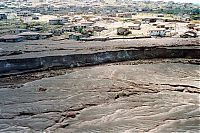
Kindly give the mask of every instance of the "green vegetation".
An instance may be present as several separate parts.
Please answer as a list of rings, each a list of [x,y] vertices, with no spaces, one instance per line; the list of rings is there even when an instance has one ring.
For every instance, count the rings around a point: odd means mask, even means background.
[[[200,18],[200,14],[196,15],[192,15],[191,18],[193,20],[199,20]]]
[[[26,25],[22,23],[19,19],[10,19],[8,20],[0,21],[0,35],[6,33],[12,29],[16,29],[16,28],[20,29],[24,29],[26,26]]]
[[[182,14],[182,15],[186,14],[190,15],[191,19],[194,20],[200,16],[200,9],[199,8],[193,9],[189,9],[191,8],[187,9],[189,8],[176,8],[172,9],[161,9],[155,12],[157,13],[170,14],[174,15],[178,15]]]
[[[181,13],[186,14],[187,14],[192,11],[186,9],[184,10],[183,10],[179,8],[174,8],[176,9],[169,9],[171,10],[167,9],[161,9],[155,12],[157,13],[170,14],[176,15]]]

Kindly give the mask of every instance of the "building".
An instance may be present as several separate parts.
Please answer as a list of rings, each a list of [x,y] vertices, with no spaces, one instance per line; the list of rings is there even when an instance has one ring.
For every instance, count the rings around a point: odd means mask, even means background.
[[[2,20],[7,19],[7,15],[4,13],[0,13],[0,20]]]
[[[32,12],[28,11],[19,11],[21,12],[17,12],[17,16],[27,17],[28,16],[32,16],[33,15]]]
[[[129,25],[128,28],[131,30],[140,30],[141,29],[140,25],[141,27],[141,24],[131,24],[133,25]]]
[[[158,20],[155,18],[146,18],[142,19],[143,23],[147,24],[152,23],[154,23]]]
[[[87,21],[80,21],[80,25],[83,25],[89,27],[87,26],[92,26],[94,23],[95,22]]]
[[[82,38],[86,38],[85,37],[83,34],[79,33],[73,33],[69,35],[69,39],[71,40],[75,40],[78,41]]]
[[[165,28],[165,24],[157,24],[156,28]]]
[[[198,26],[193,28],[195,29],[193,30],[200,31],[200,26]]]
[[[66,15],[61,17],[66,23],[71,21],[69,21],[70,19],[70,17]]]
[[[18,29],[10,29],[10,34],[17,34],[25,32],[29,32],[28,31],[27,29],[22,29],[18,28],[20,29],[16,28]]]
[[[153,29],[149,31],[150,36],[152,37],[156,36],[154,37],[164,37],[166,35],[166,31],[165,28],[155,28],[157,29]]]
[[[164,14],[158,14],[157,17],[164,17]]]
[[[118,29],[117,27],[117,35],[124,35],[125,36],[131,33],[128,28],[119,27]]]
[[[119,13],[115,16],[122,18],[132,18],[132,13]]]
[[[49,24],[52,25],[64,25],[65,21],[65,20],[61,18],[56,18],[58,19],[53,19],[49,20]]]
[[[31,29],[31,31],[42,31],[43,30],[43,26],[33,26]]]
[[[103,3],[111,5],[116,4],[117,0],[102,0]]]
[[[196,26],[197,25],[191,23],[186,26],[190,29],[194,29]]]
[[[73,26],[66,26],[68,27],[64,27],[64,32],[75,32],[75,30]]]
[[[167,24],[169,25],[165,25],[165,29],[168,30],[175,30],[176,25],[175,27],[176,24]]]
[[[24,32],[17,35],[25,37],[25,39],[30,40],[36,40],[40,39],[40,34],[36,32]]]
[[[93,28],[93,31],[100,32],[104,30],[108,30],[104,27],[96,26],[91,27]]]
[[[55,36],[59,36],[63,34],[65,31],[65,29],[60,28],[62,29],[58,28],[60,29],[53,29],[55,28],[51,29],[50,28],[49,33],[51,33]]]
[[[74,30],[75,31],[80,31],[88,27],[87,25],[79,24],[71,26]]]
[[[83,29],[80,33],[86,36],[86,37],[93,36],[94,32],[93,28],[91,27]]]
[[[33,15],[32,20],[39,20],[39,17],[38,16],[34,16]]]
[[[0,38],[0,42],[19,42],[24,41],[24,37],[23,36],[13,35],[5,35],[1,37]]]
[[[78,22],[82,20],[83,19],[82,16],[77,16],[75,15],[72,19],[73,22]]]
[[[52,33],[51,33],[40,33],[40,39],[46,39],[54,36],[53,35]]]
[[[183,34],[179,36],[182,38],[194,38],[198,37],[197,33],[193,31],[188,31]]]
[[[14,34],[15,35],[23,32],[27,32],[29,30],[25,29],[22,29],[19,28],[15,29],[8,29],[0,30],[0,33],[3,34],[9,34],[13,35]]]

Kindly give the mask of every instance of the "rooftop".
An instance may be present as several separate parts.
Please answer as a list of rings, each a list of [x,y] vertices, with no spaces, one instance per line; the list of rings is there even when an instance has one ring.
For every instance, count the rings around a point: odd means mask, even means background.
[[[35,32],[24,32],[17,35],[22,36],[35,35],[39,35],[39,33]]]
[[[150,29],[150,31],[165,31],[167,29],[163,28],[153,28],[155,29]]]
[[[13,39],[22,38],[22,36],[16,35],[3,35],[5,36],[1,36],[0,39],[5,39],[6,40]]]

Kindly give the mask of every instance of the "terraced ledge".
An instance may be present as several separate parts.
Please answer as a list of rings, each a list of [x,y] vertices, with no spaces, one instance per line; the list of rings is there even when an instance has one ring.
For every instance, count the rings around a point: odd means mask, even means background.
[[[119,50],[103,51],[85,53],[75,54],[54,55],[54,56],[33,57],[29,58],[30,57],[16,58],[11,57],[13,58],[0,59],[0,76],[3,76],[13,74],[25,73],[35,71],[37,71],[61,68],[71,68],[83,66],[95,65],[107,63],[126,61],[144,59],[163,58],[161,59],[168,58],[187,58],[198,59],[200,56],[200,51],[199,47],[147,47],[146,48],[128,49]]]

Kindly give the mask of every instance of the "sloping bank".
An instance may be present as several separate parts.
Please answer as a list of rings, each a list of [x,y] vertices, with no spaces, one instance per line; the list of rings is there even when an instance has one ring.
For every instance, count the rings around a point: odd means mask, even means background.
[[[44,70],[58,68],[68,68],[84,66],[92,65],[96,65],[106,63],[125,61],[132,60],[146,59],[159,58],[191,58],[198,59],[200,56],[200,48],[198,47],[156,47],[154,48],[146,48],[128,49],[112,51],[104,51],[89,53],[80,53],[68,55],[49,56],[39,57],[30,57],[32,58],[26,57],[27,58],[4,59],[0,60],[0,76],[5,76],[5,75],[21,73],[32,71]]]

